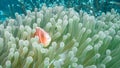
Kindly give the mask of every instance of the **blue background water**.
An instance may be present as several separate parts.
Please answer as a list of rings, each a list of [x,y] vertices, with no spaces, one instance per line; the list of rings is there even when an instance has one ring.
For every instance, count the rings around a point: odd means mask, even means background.
[[[15,18],[15,15],[13,15],[17,12],[21,14],[26,14],[26,10],[30,10],[33,11],[35,7],[40,8],[42,8],[40,7],[44,4],[42,3],[46,3],[47,6],[50,7],[54,6],[55,4],[58,5],[62,5],[66,7],[67,8],[73,7],[78,13],[80,9],[81,10],[82,10],[86,12],[87,12],[96,16],[101,14],[101,12],[105,12],[109,11],[113,8],[118,12],[120,12],[120,0],[0,0],[0,21],[2,21],[6,19],[8,17]]]

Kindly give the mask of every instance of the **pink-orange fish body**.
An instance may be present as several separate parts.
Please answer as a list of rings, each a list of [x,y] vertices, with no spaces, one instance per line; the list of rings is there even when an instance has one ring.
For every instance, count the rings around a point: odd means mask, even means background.
[[[38,36],[39,40],[39,43],[43,44],[45,48],[46,47],[47,47],[51,41],[51,38],[49,34],[43,29],[39,27],[36,28],[36,33],[35,31],[34,36]]]

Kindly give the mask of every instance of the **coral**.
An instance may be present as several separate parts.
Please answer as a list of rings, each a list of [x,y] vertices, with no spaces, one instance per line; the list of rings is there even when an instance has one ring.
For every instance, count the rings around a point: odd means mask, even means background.
[[[120,9],[119,5],[120,5],[119,1],[120,2],[119,0],[113,0],[115,1],[111,0],[14,0],[16,1],[11,0],[7,1],[9,0],[0,0],[0,22],[4,20],[6,20],[7,17],[15,18],[15,17],[14,13],[16,12],[20,14],[25,14],[25,15],[27,14],[26,10],[29,10],[34,11],[34,8],[41,8],[45,3],[47,7],[53,7],[57,5],[59,6],[61,5],[65,7],[66,8],[70,8],[72,7],[76,10],[74,11],[80,12],[78,11],[82,9],[84,11],[86,11],[86,12],[95,16],[101,15],[102,11],[103,12],[111,11],[109,10],[113,8],[118,12],[120,12],[119,7]]]
[[[75,11],[71,8],[68,9],[63,7],[64,6],[46,7],[44,4],[43,7],[39,10],[35,8],[34,12],[32,12],[28,10],[26,16],[22,14],[22,15],[17,14],[19,13],[15,13],[16,19],[10,19],[10,18],[2,24],[0,24],[0,68],[116,68],[120,67],[119,62],[120,64],[120,57],[119,53],[120,49],[120,15],[112,9],[111,12],[104,13],[103,12],[101,16],[96,17],[92,16],[81,10],[79,13]],[[34,32],[35,34],[36,27],[40,27],[50,34],[51,38],[51,42],[48,47],[43,47],[43,44],[39,43],[38,42],[39,38],[37,36],[33,37]]]

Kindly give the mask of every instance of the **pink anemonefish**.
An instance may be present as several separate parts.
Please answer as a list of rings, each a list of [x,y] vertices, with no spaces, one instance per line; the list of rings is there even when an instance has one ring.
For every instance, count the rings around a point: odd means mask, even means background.
[[[51,38],[49,34],[43,29],[39,27],[36,27],[36,30],[34,34],[34,37],[37,36],[39,37],[39,43],[43,44],[45,48],[46,47],[47,47],[51,41]]]

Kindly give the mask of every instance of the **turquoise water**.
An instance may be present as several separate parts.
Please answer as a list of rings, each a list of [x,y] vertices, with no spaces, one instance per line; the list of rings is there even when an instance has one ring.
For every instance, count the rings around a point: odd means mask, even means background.
[[[78,13],[81,9],[82,10],[90,14],[97,16],[101,14],[102,12],[106,12],[111,10],[113,8],[118,12],[120,12],[120,0],[0,0],[0,20],[4,20],[8,17],[15,18],[15,14],[16,12],[20,14],[25,14],[26,16],[26,10],[30,10],[33,11],[35,7],[40,9],[43,4],[45,3],[48,7],[52,7],[56,5],[62,5],[67,8],[74,8]]]

